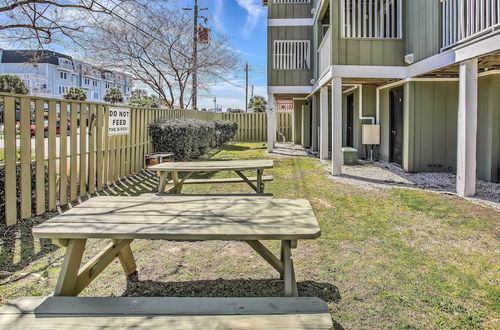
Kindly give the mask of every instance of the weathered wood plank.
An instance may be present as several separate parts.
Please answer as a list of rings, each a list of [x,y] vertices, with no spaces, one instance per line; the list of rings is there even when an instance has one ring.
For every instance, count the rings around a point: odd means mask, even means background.
[[[89,133],[89,144],[88,149],[89,147],[88,168],[88,189],[90,194],[94,194],[96,190],[96,161],[95,163],[96,158],[95,147],[96,135],[95,130],[96,132],[95,121],[96,111],[97,105],[89,105],[89,129],[88,127]]]
[[[5,180],[4,184],[5,194],[5,216],[7,226],[14,225],[17,221],[17,202],[16,195],[17,191],[16,180],[16,137],[15,100],[11,97],[4,97],[4,124],[5,134],[4,138],[5,158]]]
[[[133,197],[107,196],[94,198],[81,204],[65,213],[33,228],[34,236],[41,238],[103,238],[132,239],[136,238],[191,239],[253,240],[270,239],[288,240],[317,238],[320,234],[320,229],[309,202],[305,200],[287,200],[256,197],[232,197],[204,198],[204,196],[188,199],[176,196],[158,196],[153,195]]]
[[[20,298],[0,307],[0,326],[18,330],[33,328],[42,329],[60,329],[64,328],[87,329],[90,325],[98,329],[111,327],[123,329],[140,328],[203,329],[331,329],[332,322],[326,303],[317,298],[305,297],[295,298],[177,298],[155,297],[109,297],[103,298],[75,297]]]
[[[21,199],[20,212],[21,219],[26,219],[31,217],[31,201],[32,197],[31,184],[31,133],[30,129],[31,123],[31,100],[27,98],[22,98],[20,101],[20,195]]]
[[[77,169],[78,162],[77,154],[78,152],[78,103],[71,103],[70,124],[71,137],[70,142],[70,200],[73,201],[77,200],[78,194],[77,176],[78,168]]]
[[[60,109],[60,134],[59,139],[60,143],[59,148],[60,146],[59,176],[59,199],[60,205],[66,205],[68,201],[67,198],[67,154],[68,116],[68,102],[61,102]]]
[[[48,106],[48,173],[48,210],[56,210],[56,191],[57,187],[56,176],[57,163],[56,154],[56,102],[51,100],[50,99]]]
[[[185,181],[184,184],[208,184],[229,183],[242,183],[247,182],[241,178],[214,178],[212,179],[190,179]],[[273,176],[263,176],[262,179],[263,182],[269,182],[274,180]],[[248,180],[252,182],[258,182],[258,178],[256,177],[247,177]]]
[[[103,145],[104,141],[103,134],[103,127],[104,107],[101,105],[96,105],[96,125],[95,129],[96,139],[96,169],[97,191],[101,191],[104,185],[104,169],[103,171],[104,165],[104,149]]]
[[[163,163],[151,166],[147,169],[155,171],[174,171],[189,172],[216,171],[235,170],[242,171],[246,170],[267,169],[272,168],[274,164],[272,160],[238,160],[234,161],[214,161],[192,162],[173,162]]]
[[[79,130],[80,134],[80,139],[79,162],[79,195],[83,196],[87,194],[87,135],[87,128],[88,110],[87,105],[83,103],[80,103],[80,126]]]
[[[35,141],[36,169],[36,214],[39,215],[43,214],[45,211],[45,197],[46,199],[45,190],[45,141],[44,134],[43,130],[35,130]],[[44,123],[44,100],[35,100],[35,127],[43,127]]]
[[[86,239],[75,239],[69,241],[66,251],[65,257],[61,268],[59,276],[54,293],[55,296],[75,296],[75,289],[77,282],[78,274],[84,251],[86,243]]]
[[[122,249],[130,244],[133,240],[116,240],[115,242],[111,243],[103,250],[95,256],[88,261],[78,272],[78,273],[73,293],[74,297],[82,291],[117,257]]]
[[[283,266],[283,262],[279,259],[260,242],[258,241],[246,241],[247,244],[251,247],[264,259],[276,270],[281,274],[283,274],[284,270]]]

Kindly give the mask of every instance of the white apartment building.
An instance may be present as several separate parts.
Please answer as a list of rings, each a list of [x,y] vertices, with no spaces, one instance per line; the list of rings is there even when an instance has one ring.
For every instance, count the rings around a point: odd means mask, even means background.
[[[107,89],[112,88],[120,88],[124,97],[124,102],[127,102],[133,86],[133,81],[130,75],[119,72],[95,67],[87,63],[74,59],[70,56],[62,54],[57,52],[45,50],[40,51],[30,50],[0,50],[0,74],[9,74],[16,75],[25,81],[30,91],[30,95],[55,98],[63,98],[63,96],[70,87],[74,86],[83,88],[86,92],[88,101],[100,102],[104,102],[103,98]]]

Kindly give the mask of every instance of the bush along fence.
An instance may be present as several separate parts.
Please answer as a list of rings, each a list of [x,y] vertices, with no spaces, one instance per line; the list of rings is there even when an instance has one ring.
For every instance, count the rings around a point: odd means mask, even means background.
[[[128,133],[123,135],[109,135],[109,125],[110,105],[106,104],[0,93],[0,108],[4,121],[4,135],[0,137],[3,143],[0,148],[0,221],[12,226],[19,219],[24,219],[50,211],[56,211],[58,207],[76,201],[78,197],[96,193],[115,181],[137,173],[143,169],[145,155],[154,150],[148,128],[151,123],[163,118],[193,118],[205,120],[234,120],[239,127],[233,141],[264,142],[266,138],[267,125],[266,114],[225,114],[186,110],[179,110],[119,107],[130,112]],[[290,141],[292,123],[290,114],[282,114],[286,116],[278,117],[278,142],[283,136]]]
[[[229,121],[212,121],[187,118],[176,118],[174,119],[161,119],[150,125],[149,129],[152,139],[155,151],[160,152],[173,152],[175,160],[181,160],[183,161],[201,157],[210,148],[218,148],[230,141],[234,136],[238,128],[237,122]]]

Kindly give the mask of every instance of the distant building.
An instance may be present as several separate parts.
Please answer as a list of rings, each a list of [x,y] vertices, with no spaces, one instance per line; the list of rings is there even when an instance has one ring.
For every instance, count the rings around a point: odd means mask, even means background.
[[[30,50],[0,50],[0,74],[9,74],[16,75],[23,79],[30,91],[30,95],[57,98],[63,98],[63,96],[70,87],[80,87],[84,89],[87,95],[87,101],[104,102],[103,98],[107,89],[114,87],[120,89],[124,97],[124,102],[127,102],[133,86],[133,81],[131,76],[123,73],[95,67],[87,63],[74,59],[70,56],[52,51],[44,50],[40,51]]]
[[[219,112],[223,112],[223,109],[219,107],[215,108],[208,108],[207,111],[210,112],[218,113]]]

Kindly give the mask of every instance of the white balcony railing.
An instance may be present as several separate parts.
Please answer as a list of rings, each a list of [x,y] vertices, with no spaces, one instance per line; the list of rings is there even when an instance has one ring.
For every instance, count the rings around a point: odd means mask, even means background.
[[[319,78],[321,78],[325,73],[330,66],[331,62],[331,27],[330,27],[323,38],[321,43],[318,49],[318,54],[319,74]]]
[[[442,4],[442,31],[443,49],[451,47],[460,43],[474,38],[486,32],[499,27],[500,21],[500,0],[441,0]]]
[[[402,38],[402,29],[403,31],[402,21],[403,11],[402,0],[340,0],[341,10],[341,36],[344,38],[360,38],[383,39],[393,39]]]

